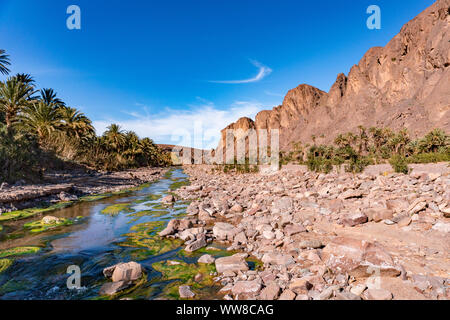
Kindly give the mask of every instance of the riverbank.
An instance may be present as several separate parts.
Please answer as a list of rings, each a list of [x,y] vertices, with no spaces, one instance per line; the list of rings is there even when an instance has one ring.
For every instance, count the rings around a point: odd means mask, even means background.
[[[94,172],[88,173],[80,171],[68,172],[58,172],[47,174],[44,178],[45,183],[41,184],[27,184],[23,181],[13,185],[9,185],[5,183],[1,184],[0,189],[0,214],[34,207],[43,203],[54,204],[61,202],[76,201],[81,197],[85,196],[118,192],[158,180],[167,172],[168,168],[142,168],[138,169],[110,173]]]
[[[185,171],[190,177],[191,185],[177,190],[176,197],[192,201],[187,210],[188,215],[204,227],[204,233],[199,237],[197,228],[184,228],[169,230],[173,237],[188,239],[186,244],[191,247],[204,239],[224,242],[228,249],[247,252],[264,262],[263,270],[250,270],[240,255],[214,263],[220,275],[213,280],[223,285],[224,299],[243,299],[320,300],[324,299],[359,300],[450,299],[450,170],[447,164],[418,165],[409,175],[397,174],[377,166],[369,167],[364,174],[355,175],[347,173],[319,174],[305,171],[300,167],[286,167],[280,171],[267,174],[225,174],[208,166],[185,166]]]

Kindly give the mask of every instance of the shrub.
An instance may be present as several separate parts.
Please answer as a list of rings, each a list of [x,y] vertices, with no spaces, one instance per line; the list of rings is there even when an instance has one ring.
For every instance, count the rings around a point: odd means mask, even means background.
[[[402,156],[398,155],[393,155],[389,161],[389,162],[394,170],[395,172],[400,173],[408,174],[409,173],[409,169],[407,163],[406,158]]]

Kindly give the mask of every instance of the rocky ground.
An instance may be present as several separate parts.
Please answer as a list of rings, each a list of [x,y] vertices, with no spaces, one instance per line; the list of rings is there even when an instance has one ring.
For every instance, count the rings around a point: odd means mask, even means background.
[[[363,174],[332,173],[327,175],[308,172],[302,167],[288,167],[272,174],[226,174],[214,172],[207,166],[186,167],[186,173],[190,175],[191,185],[176,190],[177,198],[192,200],[186,220],[172,220],[160,236],[181,238],[186,241],[186,250],[193,251],[205,246],[213,240],[225,242],[230,249],[241,253],[215,260],[209,256],[203,256],[198,263],[215,263],[218,274],[215,280],[223,286],[224,299],[267,299],[300,300],[337,299],[341,300],[440,299],[450,299],[450,169],[448,164],[418,166],[408,175],[383,172],[384,168],[371,167]],[[250,254],[263,262],[262,269],[252,270],[244,259]],[[183,287],[179,292],[189,290]]]
[[[33,207],[40,203],[45,202],[56,203],[62,201],[75,201],[81,196],[114,192],[138,186],[144,183],[151,182],[160,179],[167,169],[157,168],[140,168],[140,169],[109,173],[93,172],[89,173],[83,172],[63,172],[47,174],[44,178],[46,184],[26,184],[23,180],[11,186],[6,183],[0,183],[0,213],[8,212]]]

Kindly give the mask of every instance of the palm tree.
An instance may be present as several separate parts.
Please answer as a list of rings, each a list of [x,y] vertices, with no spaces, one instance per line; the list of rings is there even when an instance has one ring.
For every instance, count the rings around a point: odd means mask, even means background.
[[[14,77],[16,80],[30,86],[33,86],[34,88],[35,82],[35,81],[33,77],[29,74],[19,73],[14,76]]]
[[[33,87],[25,84],[19,81],[14,77],[13,77],[4,82],[0,82],[0,111],[5,114],[5,119],[7,128],[9,131],[17,115],[20,111],[26,107],[31,103],[30,99],[35,92]]]
[[[446,134],[443,130],[439,129],[435,129],[429,133],[419,142],[418,147],[420,151],[425,153],[430,152],[436,152],[442,147],[448,146],[450,142],[450,136]]]
[[[5,50],[1,49],[0,50],[0,73],[4,75],[8,75],[10,71],[7,66],[9,66],[11,65],[9,57],[9,55],[7,55]]]
[[[104,134],[106,141],[113,150],[118,152],[119,151],[125,146],[126,140],[124,133],[119,125],[115,124],[111,124],[107,129],[107,130]]]
[[[53,104],[58,107],[63,107],[66,105],[65,104],[61,99],[57,98],[57,94],[53,89],[49,88],[45,88],[40,91],[41,99],[44,102],[49,105],[52,104]]]
[[[88,137],[95,134],[95,130],[90,119],[86,117],[83,113],[78,110],[74,108],[68,107],[62,107],[58,109],[62,122],[62,126],[66,132],[69,137],[74,137],[80,140],[84,137]]]
[[[131,131],[130,131],[125,134],[126,143],[126,148],[124,152],[124,154],[127,158],[133,162],[137,159],[136,158],[143,154],[143,149],[142,151],[141,146],[139,138],[135,132]]]
[[[21,114],[19,118],[19,126],[24,130],[34,134],[38,136],[40,142],[42,143],[46,137],[57,130],[61,125],[61,117],[59,113],[57,108],[53,105],[46,104],[42,101],[39,101],[25,108]]]

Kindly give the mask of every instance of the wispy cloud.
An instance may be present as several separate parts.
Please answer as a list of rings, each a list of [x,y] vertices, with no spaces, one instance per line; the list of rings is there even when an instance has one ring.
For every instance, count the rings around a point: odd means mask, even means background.
[[[117,123],[125,130],[133,130],[141,137],[150,137],[157,143],[178,145],[206,149],[216,148],[221,137],[219,132],[228,125],[242,117],[247,117],[254,118],[259,111],[263,110],[265,106],[259,102],[237,101],[229,109],[225,110],[219,108],[210,102],[195,106],[186,111],[167,109],[162,113],[154,115],[147,114],[146,110],[141,110],[144,112],[126,112],[133,117],[127,120],[121,120],[116,118],[112,118],[99,120],[93,122],[98,134],[102,134],[111,123]]]
[[[229,84],[239,84],[250,83],[259,81],[263,79],[267,76],[272,73],[272,69],[266,66],[255,60],[250,60],[250,61],[253,65],[259,69],[259,70],[258,74],[254,77],[249,79],[239,80],[219,81],[208,81],[212,83]]]

